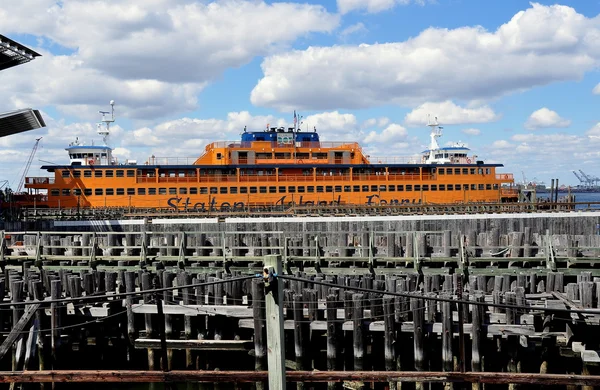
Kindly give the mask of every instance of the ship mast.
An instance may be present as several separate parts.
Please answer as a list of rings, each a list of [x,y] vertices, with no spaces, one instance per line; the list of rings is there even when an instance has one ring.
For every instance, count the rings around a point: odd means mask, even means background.
[[[114,103],[115,105],[114,99],[110,101],[111,108],[111,112],[103,111],[98,111],[102,116],[101,123],[98,123],[98,131],[97,129],[98,134],[102,136],[103,138],[104,145],[107,146],[108,137],[110,133],[110,124],[115,122],[114,109]],[[107,114],[111,114],[111,118],[106,118]],[[103,124],[105,125],[103,128]]]
[[[442,131],[443,127],[439,126],[439,124],[437,118],[438,117],[434,117],[434,121],[432,122],[429,115],[428,116],[428,122],[427,126],[431,128],[430,139],[431,139],[429,149],[432,151],[437,150],[439,149],[439,145],[436,139],[442,136]]]

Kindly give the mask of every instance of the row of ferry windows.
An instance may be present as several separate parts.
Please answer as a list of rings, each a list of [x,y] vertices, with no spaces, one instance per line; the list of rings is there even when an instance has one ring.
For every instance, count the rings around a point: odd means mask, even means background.
[[[460,174],[464,175],[471,174],[491,174],[491,168],[437,168],[438,174],[442,175],[446,174],[447,175],[460,175]]]
[[[77,178],[81,177],[83,171],[83,177],[91,178],[92,176],[97,177],[105,177],[109,178],[116,177],[135,177],[135,170],[128,169],[130,170],[94,170],[96,171],[88,170],[73,170],[72,173],[73,177]],[[438,168],[437,170],[440,175],[453,175],[484,174],[490,174],[490,168]],[[72,172],[68,170],[62,170],[62,178],[69,178]]]
[[[218,194],[293,193],[369,192],[420,191],[449,191],[472,190],[498,190],[498,184],[441,184],[437,185],[433,184],[431,185],[374,185],[334,186],[291,186],[229,187],[153,188],[137,188],[137,195],[177,195]],[[104,189],[100,188],[92,189],[87,188],[83,190],[79,189],[51,189],[51,196],[68,196],[73,195],[78,196],[83,195],[87,196],[96,195],[136,195],[136,188],[108,188]]]
[[[83,171],[83,177],[92,178],[92,172],[94,172],[94,177],[135,177],[135,170],[103,170],[105,171],[99,170],[94,171],[90,170],[73,170],[72,173],[73,177],[77,178],[81,177]],[[62,170],[62,178],[69,178],[71,175],[71,171],[67,170]]]

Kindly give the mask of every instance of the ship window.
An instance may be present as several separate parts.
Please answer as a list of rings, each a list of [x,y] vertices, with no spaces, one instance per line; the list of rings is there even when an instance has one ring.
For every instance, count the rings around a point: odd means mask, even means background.
[[[493,184],[493,189],[496,190],[500,189],[499,188],[499,185],[496,183]]]
[[[200,194],[207,194],[208,192],[208,188],[206,187],[200,187]]]
[[[317,186],[316,188],[316,192],[319,193],[325,192],[324,191],[324,187],[322,186]]]
[[[104,159],[105,158],[107,157],[107,153],[101,153],[101,155]]]
[[[360,186],[356,185],[354,185],[353,188],[353,192],[360,192]]]
[[[124,170],[116,170],[116,177],[124,177]]]
[[[277,193],[277,187],[275,186],[270,186],[269,189],[269,193]]]
[[[125,194],[124,189],[125,188],[117,188],[116,190],[116,194],[119,195],[123,195]]]
[[[412,185],[406,185],[406,191],[412,191]]]
[[[238,192],[238,188],[236,187],[230,187],[229,192],[230,190],[230,194],[237,194]]]
[[[227,194],[228,192],[228,188],[226,187],[220,187],[219,189],[219,193],[222,194]]]
[[[114,195],[114,189],[110,188],[107,188],[105,191],[105,195]]]
[[[257,192],[257,187],[250,187],[249,193],[250,192],[252,194],[256,194]]]
[[[432,184],[431,187],[431,191],[437,191],[437,185]]]
[[[484,170],[483,172],[483,168],[478,168],[478,174],[483,174]]]
[[[469,171],[468,168],[463,168],[462,170],[462,174],[465,175],[467,175]]]
[[[310,193],[314,193],[315,189],[314,191],[314,186],[307,186],[307,192]]]
[[[369,186],[367,185],[362,185],[362,192],[368,192],[369,190]]]
[[[478,184],[478,190],[484,190],[484,184]]]
[[[69,196],[70,194],[70,189],[62,189],[62,196]]]
[[[429,191],[429,185],[423,185],[422,188],[423,191]]]
[[[475,174],[476,170],[475,168],[470,168],[470,174],[473,175]]]
[[[391,191],[395,191],[395,185],[389,185],[389,186],[388,190]]]
[[[157,189],[153,187],[149,188],[148,189],[148,194],[151,195],[156,195],[157,193]]]
[[[91,196],[92,194],[92,189],[88,188],[85,188],[83,192],[85,196]]]
[[[180,189],[179,187],[179,193],[181,194],[185,194],[183,195],[187,194],[188,189],[185,187],[181,187]]]
[[[344,186],[344,192],[351,192],[351,188],[352,190],[351,186]]]
[[[492,189],[492,185],[490,184],[486,184],[486,190],[491,190]]]
[[[79,170],[74,170],[73,173],[73,177],[78,178],[82,177],[81,176],[81,171]]]
[[[90,170],[85,170],[84,173],[84,177],[89,178],[93,177],[92,176],[92,171]]]
[[[438,172],[440,175],[444,175],[445,173],[445,169],[441,168],[439,170],[438,168]],[[448,170],[451,171],[451,169]]]
[[[222,158],[222,154],[221,153],[217,153],[216,155],[216,159],[219,160],[223,159]]]
[[[447,186],[447,190],[449,191],[453,191],[454,187],[453,189],[453,184],[448,184]],[[440,190],[444,190],[442,189],[443,185],[440,185]]]
[[[305,191],[305,187],[303,186],[298,186],[297,191],[298,189],[298,193],[304,193]]]
[[[449,175],[452,175],[453,174],[453,170],[452,168],[448,168],[446,173]]]
[[[105,177],[113,177],[114,173],[114,171],[112,170],[106,170],[105,173]]]
[[[82,193],[81,189],[77,188],[73,190],[73,195],[78,196],[80,196]]]
[[[52,189],[51,192],[51,196],[59,196],[60,194],[60,193],[59,189]]]
[[[260,187],[259,188],[259,192],[262,193],[267,193],[267,188],[266,186],[262,186]]]
[[[471,190],[476,190],[477,188],[476,189],[476,184],[471,184],[470,187]]]
[[[377,192],[378,190],[378,186],[376,185],[371,185],[371,192]]]
[[[137,192],[139,196],[140,195],[146,195],[146,188],[138,188]]]
[[[176,195],[177,193],[177,188],[172,187],[168,189],[170,190],[168,191],[170,195]]]
[[[94,176],[98,178],[99,176],[100,178],[103,177],[103,171],[97,170],[94,172]]]
[[[67,170],[63,170],[62,173],[62,177],[65,178],[69,178],[70,176],[70,172]]]
[[[379,187],[379,191],[386,191],[387,189],[386,185],[380,185]]]
[[[469,190],[469,185],[467,184],[463,184],[463,190]]]
[[[398,185],[397,187],[397,191],[404,191],[404,186],[402,185]]]
[[[296,187],[294,186],[289,186],[288,188],[288,192],[291,193],[295,193],[296,191]]]
[[[218,190],[217,191],[217,187],[210,187],[210,194],[217,194]]]
[[[284,186],[280,186],[279,189],[279,193],[286,193],[286,187]]]
[[[135,177],[135,170],[127,170],[127,177]]]
[[[454,174],[459,175],[460,175],[461,171],[461,169],[459,168],[455,168],[454,170]]]
[[[333,186],[326,186],[326,192],[333,192]]]
[[[166,195],[167,193],[167,189],[165,188],[159,188],[158,193],[160,195]]]
[[[191,195],[195,195],[199,192],[198,191],[197,187],[190,187],[189,190],[189,194]]]
[[[243,194],[247,194],[248,192],[248,188],[246,187],[240,187],[240,193]]]
[[[337,192],[342,192],[342,186],[335,186],[334,191]]]
[[[101,195],[99,196],[103,195],[103,189],[101,188],[96,188],[94,192],[96,196]]]
[[[421,185],[414,185],[414,190],[417,191],[421,191]]]

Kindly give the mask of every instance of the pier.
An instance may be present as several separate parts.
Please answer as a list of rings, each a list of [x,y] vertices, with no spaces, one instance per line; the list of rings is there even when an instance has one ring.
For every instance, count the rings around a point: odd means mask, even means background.
[[[266,388],[267,348],[265,297],[272,293],[262,277],[267,258],[281,265],[282,345],[288,381],[298,388],[396,389],[405,386],[421,388],[430,381],[450,389],[465,381],[480,389],[483,383],[507,384],[511,389],[527,383],[599,386],[598,367],[600,363],[600,267],[599,215],[593,212],[555,213],[513,216],[508,214],[339,218],[173,219],[105,221],[52,221],[52,230],[3,230],[0,254],[1,333],[0,362],[10,372],[37,371],[29,376],[0,372],[0,381],[57,381],[69,372],[91,382],[107,374],[113,381],[184,382],[192,389],[196,383],[220,381],[236,383],[239,388]],[[6,226],[27,228],[26,224]]]

